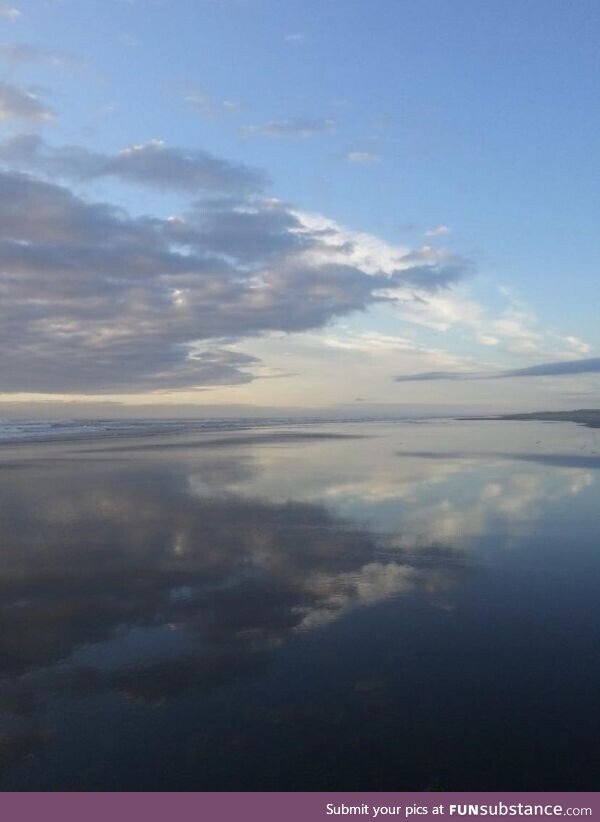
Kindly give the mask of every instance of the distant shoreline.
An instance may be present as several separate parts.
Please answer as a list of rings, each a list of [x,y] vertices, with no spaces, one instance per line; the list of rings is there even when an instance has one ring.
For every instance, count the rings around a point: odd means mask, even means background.
[[[462,417],[463,420],[476,420],[537,421],[564,422],[570,422],[592,428],[600,428],[600,409],[581,409],[570,411],[547,411],[506,414],[490,416],[480,416]]]

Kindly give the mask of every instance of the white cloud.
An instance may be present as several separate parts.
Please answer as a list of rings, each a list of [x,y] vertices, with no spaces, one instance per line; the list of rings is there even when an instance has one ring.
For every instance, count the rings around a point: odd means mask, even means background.
[[[206,91],[201,88],[192,88],[184,96],[184,100],[186,104],[206,117],[211,118],[217,117],[226,114],[233,114],[238,113],[241,109],[241,105],[234,101],[228,99],[220,100],[214,100]]]
[[[555,335],[558,340],[567,346],[567,350],[562,354],[567,357],[587,354],[592,350],[591,345],[577,337],[572,335],[563,336],[559,335]]]
[[[448,226],[441,224],[425,231],[425,236],[429,237],[433,237],[446,236],[450,234],[451,230]]]
[[[381,158],[377,155],[370,152],[362,151],[351,151],[346,156],[347,161],[352,164],[363,165],[367,166],[371,165],[375,165],[381,162]]]
[[[500,290],[509,304],[500,314],[495,314],[471,296],[466,286],[460,283],[461,276],[446,281],[446,288],[438,289],[423,286],[432,284],[431,273],[438,269],[449,274],[454,264],[463,265],[462,273],[468,273],[469,263],[445,249],[426,245],[416,249],[390,243],[370,233],[353,231],[322,215],[300,211],[294,211],[302,226],[298,231],[307,230],[321,235],[321,245],[305,250],[305,257],[315,262],[334,262],[355,265],[370,274],[381,272],[389,274],[412,267],[419,271],[420,276],[390,288],[387,294],[394,300],[397,311],[404,322],[441,332],[455,329],[478,345],[520,358],[572,359],[592,350],[588,343],[572,335],[560,335],[542,327],[535,315],[507,290]]]
[[[403,258],[411,252],[408,247],[390,244],[373,234],[351,230],[337,222],[320,214],[296,210],[293,212],[298,218],[302,227],[298,230],[318,234],[321,238],[321,243],[318,249],[310,249],[305,253],[316,262],[323,261],[345,263],[359,266],[368,273],[373,274],[380,271],[390,273],[401,267]]]
[[[476,336],[476,340],[479,344],[487,346],[497,346],[500,342],[499,338],[490,334],[483,333]]]
[[[339,331],[335,333],[323,332],[313,337],[320,345],[340,350],[358,352],[378,358],[386,357],[391,367],[401,355],[409,355],[427,363],[430,367],[462,369],[466,370],[474,368],[475,363],[469,358],[457,356],[443,349],[429,347],[407,337],[403,337],[371,331],[355,333]]]
[[[111,205],[84,200],[65,187],[17,172],[0,172],[0,326],[3,348],[2,391],[90,391],[110,393],[126,387],[132,391],[171,390],[210,385],[239,385],[259,376],[275,376],[287,369],[271,372],[260,365],[255,356],[230,346],[238,338],[254,338],[272,330],[294,333],[325,326],[334,318],[360,311],[387,299],[383,293],[405,287],[423,295],[447,286],[460,274],[459,260],[447,267],[440,255],[391,248],[372,235],[348,232],[325,218],[303,219],[283,203],[260,196],[261,174],[202,152],[166,148],[160,140],[128,146],[114,156],[75,147],[53,148],[34,135],[7,141],[0,151],[3,160],[82,182],[114,175],[124,182],[206,196],[175,218],[133,217]]]
[[[21,15],[21,11],[17,8],[9,4],[4,2],[0,2],[0,17],[5,18],[10,20],[14,20],[18,19]]]
[[[399,308],[401,315],[406,321],[429,328],[433,330],[443,332],[455,327],[464,328],[470,331],[477,331],[483,323],[484,308],[463,291],[451,293],[423,295],[419,301],[415,302],[408,300],[401,302]]]
[[[293,210],[301,225],[296,231],[300,234],[306,232],[320,236],[320,245],[306,249],[304,259],[322,263],[327,262],[356,266],[374,276],[381,273],[391,276],[405,271],[405,276],[394,283],[389,284],[389,299],[414,301],[414,293],[423,291],[428,294],[459,280],[471,271],[469,261],[443,249],[434,249],[428,246],[415,249],[390,243],[371,233],[352,230],[323,215],[309,212]]]
[[[519,310],[509,309],[505,314],[491,323],[490,330],[504,342],[506,348],[510,353],[530,355],[537,355],[543,352],[544,335],[532,327],[535,323],[535,319],[529,314]]]
[[[464,288],[455,288],[450,291],[425,294],[417,301],[409,300],[400,304],[399,309],[405,321],[430,328],[436,331],[446,331],[456,329],[466,334],[473,342],[513,357],[531,359],[572,359],[590,352],[592,347],[586,342],[573,335],[561,335],[543,326],[533,313],[506,291],[501,291],[509,300],[509,306],[498,314],[473,299]]]
[[[256,377],[286,375],[292,368],[280,358],[274,365],[246,345],[243,352],[236,342],[255,340],[273,332],[298,335],[324,327],[320,349],[359,355],[380,381],[400,372],[502,370],[500,365],[477,362],[412,338],[419,326],[438,332],[455,330],[462,346],[466,338],[494,351],[532,357],[547,348],[561,349],[552,359],[571,359],[590,350],[587,343],[572,335],[541,330],[535,317],[513,299],[500,315],[487,310],[470,295],[464,280],[473,271],[470,261],[442,247],[411,248],[385,240],[372,233],[352,230],[323,215],[306,212],[264,195],[265,177],[261,172],[196,149],[169,148],[160,140],[126,146],[119,153],[107,154],[76,146],[53,147],[36,135],[19,135],[0,144],[0,158],[6,165],[29,173],[6,172],[0,175],[2,235],[0,239],[0,311],[4,325],[4,391],[118,391],[125,384],[135,391],[184,389],[196,386],[244,384]],[[135,218],[107,203],[94,203],[75,196],[63,181],[90,182],[106,177],[190,196],[191,203],[170,219],[151,215]],[[383,305],[404,333],[330,331],[333,320]],[[47,178],[58,178],[63,184],[48,183]]]

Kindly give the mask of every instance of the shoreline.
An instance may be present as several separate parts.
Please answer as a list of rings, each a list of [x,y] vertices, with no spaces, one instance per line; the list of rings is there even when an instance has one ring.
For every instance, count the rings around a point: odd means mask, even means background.
[[[369,424],[412,424],[448,421],[464,422],[509,421],[569,422],[593,429],[600,429],[600,409],[580,409],[571,411],[546,411],[503,414],[450,416],[334,418],[325,417],[252,419],[158,420],[56,420],[46,423],[25,420],[5,421],[6,425],[14,429],[14,433],[4,437],[0,423],[0,449],[36,444],[105,443],[133,439],[145,439],[163,437],[179,438],[193,434],[204,436],[217,435],[216,444],[223,445],[223,439],[239,439],[245,432],[248,437],[260,439],[260,433],[279,428],[280,434],[266,434],[265,438],[278,437],[285,440],[286,434],[282,429],[294,429],[318,426]],[[331,436],[327,434],[305,434],[306,438],[318,439]]]
[[[3,424],[18,430],[8,436],[4,435],[0,424],[0,448],[26,444],[79,443],[165,436],[184,436],[192,434],[225,436],[248,432],[290,428],[294,429],[319,426],[368,424],[379,423],[387,424],[402,423],[415,424],[423,422],[452,419],[452,417],[369,417],[343,418],[310,416],[294,418],[286,417],[256,419],[240,418],[236,419],[178,420],[140,420],[134,421],[127,419],[99,420],[57,420],[46,423],[14,420]]]
[[[474,421],[530,421],[553,422],[569,422],[595,429],[600,428],[600,409],[579,409],[571,411],[548,411],[530,412],[483,416],[473,416],[456,418],[465,421],[469,420]]]

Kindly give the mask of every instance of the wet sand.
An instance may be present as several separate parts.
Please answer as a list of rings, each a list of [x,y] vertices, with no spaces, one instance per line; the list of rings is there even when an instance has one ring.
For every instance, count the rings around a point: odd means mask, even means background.
[[[1,446],[0,455],[0,785],[3,790],[422,790],[435,783],[448,790],[595,790],[599,722],[600,626],[598,533],[600,433],[593,429],[545,423],[431,421],[420,423],[328,425],[226,434],[198,433],[79,442]]]

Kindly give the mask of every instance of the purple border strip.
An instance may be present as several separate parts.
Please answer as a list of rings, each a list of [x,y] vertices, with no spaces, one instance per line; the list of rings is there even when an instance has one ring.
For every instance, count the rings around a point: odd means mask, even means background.
[[[184,822],[191,818],[207,819],[211,822],[319,822],[364,818],[388,821],[390,816],[395,820],[433,820],[440,818],[449,822],[470,818],[505,817],[509,819],[523,816],[541,818],[560,816],[600,820],[600,792],[444,792],[420,793],[416,792],[380,793],[364,792],[286,793],[282,792],[264,793],[153,793],[113,792],[93,793],[0,793],[0,813],[7,822],[118,822],[142,817],[145,822]],[[542,806],[542,811],[528,812],[529,806]],[[343,806],[354,810],[344,812]],[[375,814],[375,808],[383,809]]]

